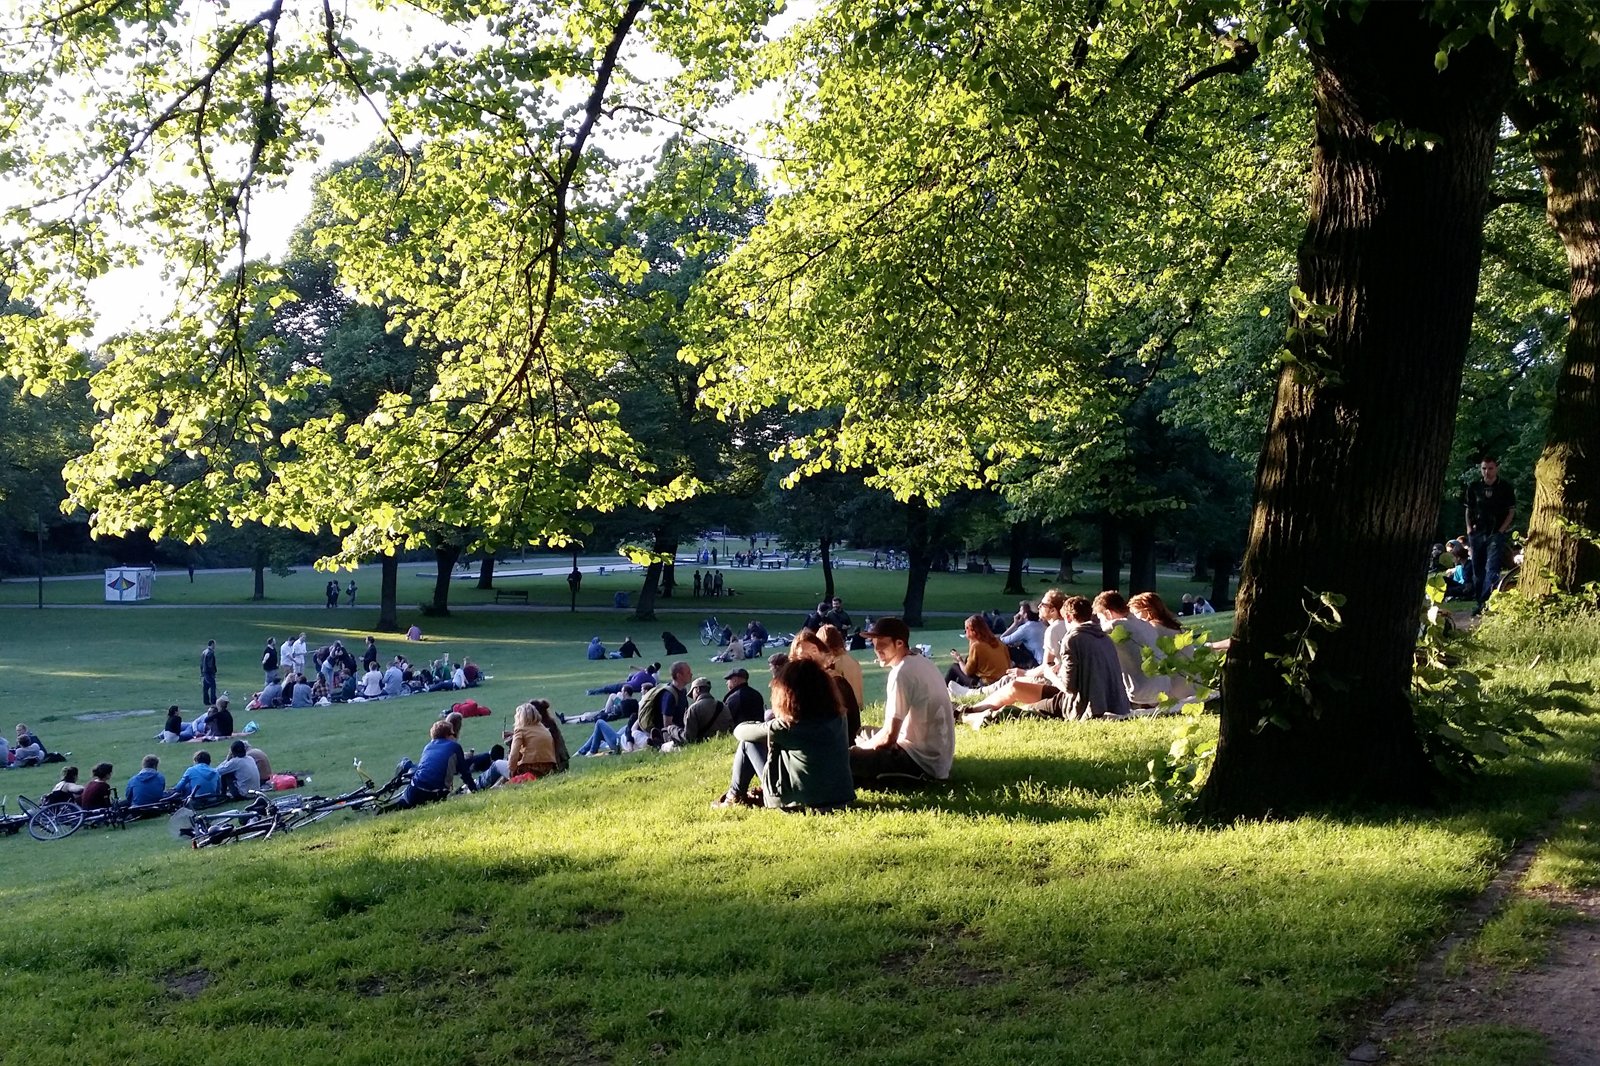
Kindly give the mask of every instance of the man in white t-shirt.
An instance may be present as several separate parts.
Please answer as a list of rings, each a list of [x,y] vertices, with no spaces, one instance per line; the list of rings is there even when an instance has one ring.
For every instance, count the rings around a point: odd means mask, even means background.
[[[936,664],[910,647],[910,629],[899,618],[879,618],[864,634],[872,641],[877,662],[888,669],[885,722],[873,736],[858,740],[849,752],[852,774],[857,784],[865,784],[889,774],[947,780],[951,770],[954,748],[954,713],[942,673]]]

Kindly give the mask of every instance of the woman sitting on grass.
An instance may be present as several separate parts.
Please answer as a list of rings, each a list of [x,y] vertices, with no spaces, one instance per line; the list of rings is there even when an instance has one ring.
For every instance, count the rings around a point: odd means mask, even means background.
[[[111,807],[112,791],[109,779],[114,769],[113,764],[103,761],[92,768],[92,779],[84,788],[78,799],[79,805],[86,809],[104,809]]]
[[[561,737],[559,727],[550,717],[548,700],[535,699],[518,706],[515,713],[508,754],[510,776],[514,779],[526,774],[536,779],[565,769],[568,761],[564,741]]]
[[[1144,592],[1132,596],[1128,602],[1129,612],[1154,626],[1159,637],[1178,637],[1183,631],[1182,624],[1157,593]],[[1192,697],[1195,691],[1193,683],[1186,677],[1175,675],[1160,675],[1167,696],[1176,703],[1168,709],[1176,710],[1178,705]],[[1190,657],[1193,653],[1193,644],[1177,653],[1181,657]],[[1167,653],[1157,647],[1152,651],[1158,661],[1167,657]]]
[[[68,766],[63,769],[61,778],[42,799],[46,803],[78,802],[84,790],[84,786],[78,783],[79,768],[75,766]]]
[[[816,660],[802,658],[789,660],[774,676],[772,687],[773,718],[761,723],[745,722],[735,727],[735,737],[743,744],[765,745],[766,759],[760,774],[763,806],[789,811],[832,812],[848,806],[856,800],[848,754],[850,741],[835,679]],[[733,787],[712,807],[721,808],[756,804],[755,798],[741,788]]]
[[[973,614],[965,622],[965,634],[970,646],[964,661],[958,651],[952,649],[951,654],[954,661],[945,674],[946,682],[970,688],[975,688],[990,684],[1005,676],[1011,668],[1010,650],[994,633],[982,616]]]

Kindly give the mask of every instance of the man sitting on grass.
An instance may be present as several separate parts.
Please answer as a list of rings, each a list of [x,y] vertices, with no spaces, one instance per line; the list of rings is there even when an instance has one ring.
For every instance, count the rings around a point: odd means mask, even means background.
[[[442,720],[433,723],[430,729],[430,739],[415,764],[408,759],[402,761],[402,767],[412,769],[412,778],[402,793],[389,805],[393,808],[406,809],[444,799],[448,794],[452,781],[459,775],[469,791],[476,791],[476,784],[467,768],[465,752],[457,740],[448,721]]]
[[[220,775],[211,765],[211,753],[203,749],[195,753],[192,764],[187,768],[174,787],[164,798],[180,798],[191,803],[216,800],[220,793]]]
[[[242,798],[245,793],[261,789],[261,780],[259,766],[248,754],[248,745],[242,740],[234,740],[230,747],[230,756],[217,767],[222,795],[228,799]]]
[[[130,778],[124,790],[124,801],[127,806],[140,806],[154,804],[160,801],[166,793],[166,780],[159,770],[159,758],[153,754],[143,757],[141,770]]]
[[[599,710],[573,716],[555,715],[561,724],[583,724],[631,718],[638,713],[638,703],[635,690],[625,683],[620,693],[610,696],[603,707]]]
[[[895,776],[944,780],[950,775],[954,749],[954,712],[943,675],[932,661],[910,648],[910,630],[902,620],[892,617],[879,619],[864,633],[872,642],[877,662],[888,669],[884,725],[870,736],[857,739],[849,754],[852,774],[857,784],[867,784],[887,776]]]

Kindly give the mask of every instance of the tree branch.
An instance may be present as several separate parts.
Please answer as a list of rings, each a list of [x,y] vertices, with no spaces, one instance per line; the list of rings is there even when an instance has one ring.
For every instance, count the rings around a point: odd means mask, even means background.
[[[1216,77],[1227,74],[1242,74],[1250,68],[1259,56],[1259,50],[1253,42],[1235,37],[1221,38],[1219,43],[1232,50],[1232,55],[1228,58],[1192,74],[1163,98],[1143,130],[1142,138],[1148,145],[1153,143],[1177,99],[1197,85]]]

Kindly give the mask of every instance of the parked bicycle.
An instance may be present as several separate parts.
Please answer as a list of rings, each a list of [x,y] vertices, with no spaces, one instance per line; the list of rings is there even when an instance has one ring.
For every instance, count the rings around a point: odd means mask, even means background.
[[[334,797],[291,795],[276,797],[266,793],[256,793],[253,801],[244,808],[210,812],[182,810],[174,814],[169,824],[174,836],[189,840],[195,849],[248,840],[262,840],[315,823],[342,812],[378,812],[410,780],[410,768],[398,770],[387,783],[380,785],[364,771],[358,758],[354,763],[355,771],[364,782],[353,790]]]

